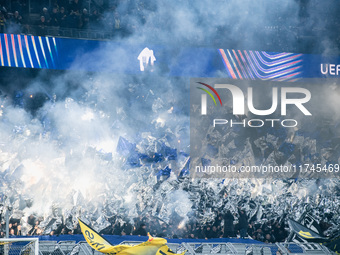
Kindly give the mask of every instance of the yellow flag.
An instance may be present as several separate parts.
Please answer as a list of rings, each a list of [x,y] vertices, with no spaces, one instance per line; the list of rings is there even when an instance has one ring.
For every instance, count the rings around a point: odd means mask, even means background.
[[[103,253],[111,255],[166,255],[175,254],[170,250],[166,244],[167,240],[166,239],[153,237],[149,234],[149,240],[134,246],[126,245],[117,245],[113,246],[104,238],[79,219],[78,219],[82,232],[86,240],[91,247],[96,250]]]
[[[94,249],[103,253],[112,254],[117,254],[122,251],[128,248],[132,247],[128,245],[121,245],[113,246],[106,240],[100,235],[95,231],[92,229],[79,219],[78,219],[81,229],[82,232],[86,240],[90,246]]]

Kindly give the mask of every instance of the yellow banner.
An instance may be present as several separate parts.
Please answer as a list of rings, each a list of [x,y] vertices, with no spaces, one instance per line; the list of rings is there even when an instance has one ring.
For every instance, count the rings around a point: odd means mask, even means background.
[[[171,255],[175,253],[170,250],[166,244],[168,240],[161,238],[155,238],[149,235],[149,240],[134,246],[124,245],[112,245],[95,231],[92,229],[79,219],[78,218],[81,230],[86,240],[91,247],[96,250],[103,253],[111,255]],[[182,255],[186,252],[184,252],[180,255]]]
[[[113,246],[95,231],[88,226],[79,219],[78,219],[81,229],[82,232],[86,240],[90,246],[94,249],[103,253],[110,254],[117,254],[122,251],[126,249],[131,247],[132,246],[125,245],[121,245]]]

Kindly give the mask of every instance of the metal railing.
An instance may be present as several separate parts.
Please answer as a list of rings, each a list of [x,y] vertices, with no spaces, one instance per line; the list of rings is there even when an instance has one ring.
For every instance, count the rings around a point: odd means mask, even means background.
[[[231,255],[274,255],[278,254],[283,255],[301,255],[305,254],[312,255],[318,255],[335,254],[322,245],[314,243],[301,244],[291,243],[260,244],[242,243],[225,243],[219,242],[209,243],[191,242],[187,243],[168,243],[169,248],[176,253],[180,253],[187,249],[186,255],[206,255],[210,254]],[[98,255],[103,253],[94,250],[85,242],[76,243],[73,241],[63,241],[59,242],[49,241],[39,241],[39,255],[52,255],[52,254],[69,255],[75,254],[82,255]],[[126,241],[128,242],[122,242],[121,244],[135,245],[141,242]]]

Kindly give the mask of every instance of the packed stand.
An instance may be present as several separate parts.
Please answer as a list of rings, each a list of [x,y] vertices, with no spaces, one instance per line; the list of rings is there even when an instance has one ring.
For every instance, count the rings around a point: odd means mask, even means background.
[[[11,5],[13,6],[13,11],[8,9],[0,4],[0,33],[12,33],[16,34],[21,33],[28,33],[29,31],[28,26],[30,18],[29,17],[28,13],[25,8],[18,3],[19,4],[14,4],[15,2]]]
[[[283,218],[279,218],[256,223],[254,219],[249,219],[245,210],[238,208],[238,212],[232,213],[229,209],[224,213],[218,213],[214,221],[201,224],[194,219],[190,219],[184,222],[181,218],[174,214],[168,223],[156,217],[150,217],[149,215],[136,217],[132,222],[121,216],[115,216],[108,219],[109,225],[98,232],[103,235],[116,235],[123,236],[128,235],[145,236],[149,233],[154,236],[168,238],[202,239],[223,238],[248,238],[267,243],[284,242],[288,236],[288,227]],[[72,228],[67,222],[73,221],[71,216],[63,222],[57,223],[55,219],[50,222],[43,228],[40,223],[45,219],[31,215],[27,219],[27,223],[31,227],[26,236],[31,236],[48,235],[52,236],[81,234],[81,230],[79,224],[74,224]],[[22,236],[21,227],[19,219],[11,219],[9,223],[9,236]],[[332,226],[324,222],[320,222],[321,231],[325,231]],[[5,237],[5,223],[1,226],[1,237]],[[51,228],[51,224],[54,224],[55,228]]]
[[[97,1],[92,1],[86,2],[82,0],[56,0],[52,6],[47,5],[39,8],[41,9],[35,14],[29,13],[27,3],[16,1],[11,4],[0,4],[0,33],[11,33],[18,34],[22,33],[42,36],[51,35],[63,35],[62,31],[69,29],[79,29],[85,31],[101,31],[110,33],[114,36],[118,35],[123,36],[127,35],[136,29],[136,24],[131,24],[134,22],[127,22],[129,14],[133,14],[143,22],[143,15],[144,3],[132,1],[131,5],[128,12],[122,15],[117,9],[119,1],[113,1],[110,5],[107,1],[103,1],[100,5]]]
[[[127,235],[146,236],[148,232],[152,235],[167,238],[207,239],[216,238],[250,238],[265,242],[283,241],[287,236],[287,232],[284,228],[284,224],[282,224],[277,221],[272,221],[262,224],[255,224],[254,221],[248,223],[248,219],[245,215],[245,211],[241,210],[237,213],[233,214],[228,210],[225,214],[218,214],[215,221],[207,223],[203,225],[194,220],[190,220],[183,224],[179,218],[175,216],[167,223],[157,218],[147,216],[134,218],[132,223],[127,220],[117,216],[109,218],[110,225],[100,231],[100,234],[111,235]],[[31,215],[27,218],[27,222],[31,227],[26,236],[52,235],[50,236],[81,234],[79,223],[73,228],[68,228],[65,224],[61,223],[57,224],[55,229],[47,233],[44,228],[39,225],[44,219],[35,216]],[[21,236],[21,229],[20,220],[16,219],[11,219],[9,225],[9,236]],[[4,224],[1,229],[1,237],[5,236]]]

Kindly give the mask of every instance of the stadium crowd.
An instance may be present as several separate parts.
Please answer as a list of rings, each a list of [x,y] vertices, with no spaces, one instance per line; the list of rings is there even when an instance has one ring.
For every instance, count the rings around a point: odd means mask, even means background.
[[[175,216],[167,222],[165,222],[158,218],[146,215],[137,217],[131,222],[126,217],[120,216],[115,216],[108,219],[110,225],[100,230],[100,234],[113,235],[133,235],[146,236],[148,231],[154,236],[170,238],[208,239],[213,238],[231,237],[249,238],[268,243],[284,241],[288,235],[286,220],[284,216],[276,219],[266,220],[265,216],[262,217],[263,221],[256,221],[252,218],[249,218],[248,213],[239,207],[237,212],[226,211],[226,212],[216,212],[216,216],[214,220],[203,224],[194,219],[185,220]],[[28,9],[22,1],[12,1],[10,8],[3,3],[4,1],[0,1],[0,33],[30,33],[33,26],[36,30],[37,34],[42,36],[47,34],[47,28],[58,28],[95,29],[99,27],[103,30],[114,31],[121,35],[128,34],[136,28],[133,22],[126,22],[128,15],[132,13],[143,23],[143,9],[146,7],[142,1],[131,1],[132,5],[126,13],[120,13],[117,9],[118,4],[109,4],[105,1],[98,5],[98,1],[89,11],[82,0],[56,0],[52,6],[43,6],[40,11],[38,20],[34,20],[30,17]],[[46,235],[81,234],[79,225],[75,225],[72,229],[66,224],[67,218],[56,225],[56,228],[49,228],[42,227],[41,223],[45,219],[31,215],[25,220],[30,228],[27,234],[31,236]],[[22,236],[22,231],[21,220],[11,218],[9,226],[9,234],[12,236]],[[0,234],[2,238],[5,234],[5,224],[0,225]],[[325,224],[321,224],[325,230],[329,227]]]
[[[250,238],[267,243],[280,242],[284,241],[288,234],[285,228],[286,226],[281,219],[267,221],[260,224],[248,218],[245,210],[239,208],[237,213],[231,213],[229,209],[224,213],[218,213],[214,220],[203,225],[194,220],[190,220],[184,221],[175,216],[167,223],[156,217],[140,216],[133,219],[133,223],[130,223],[129,220],[116,216],[108,219],[110,225],[102,229],[99,233],[104,235],[129,235],[146,236],[148,232],[154,236],[169,238],[203,239],[220,238]],[[31,227],[27,235],[31,236],[46,235],[81,234],[80,225],[76,224],[73,229],[67,227],[64,223],[58,224],[56,228],[48,232],[39,224],[44,220],[31,214],[27,219],[27,223]],[[22,235],[21,230],[20,220],[11,218],[9,226],[9,236],[18,236]],[[1,237],[5,236],[5,225],[1,225]],[[72,220],[72,215],[69,220]]]
[[[67,28],[89,30],[97,30],[113,32],[117,34],[123,35],[136,28],[133,24],[124,21],[128,15],[132,14],[143,22],[143,11],[146,5],[141,1],[132,1],[126,13],[122,14],[118,12],[117,8],[119,1],[95,1],[86,2],[82,0],[55,0],[51,6],[47,5],[41,7],[39,12],[34,15],[28,11],[28,7],[26,2],[16,0],[6,6],[6,1],[0,1],[0,33],[17,33],[34,34],[42,36],[47,35],[47,30],[53,28],[58,35],[58,29]]]

